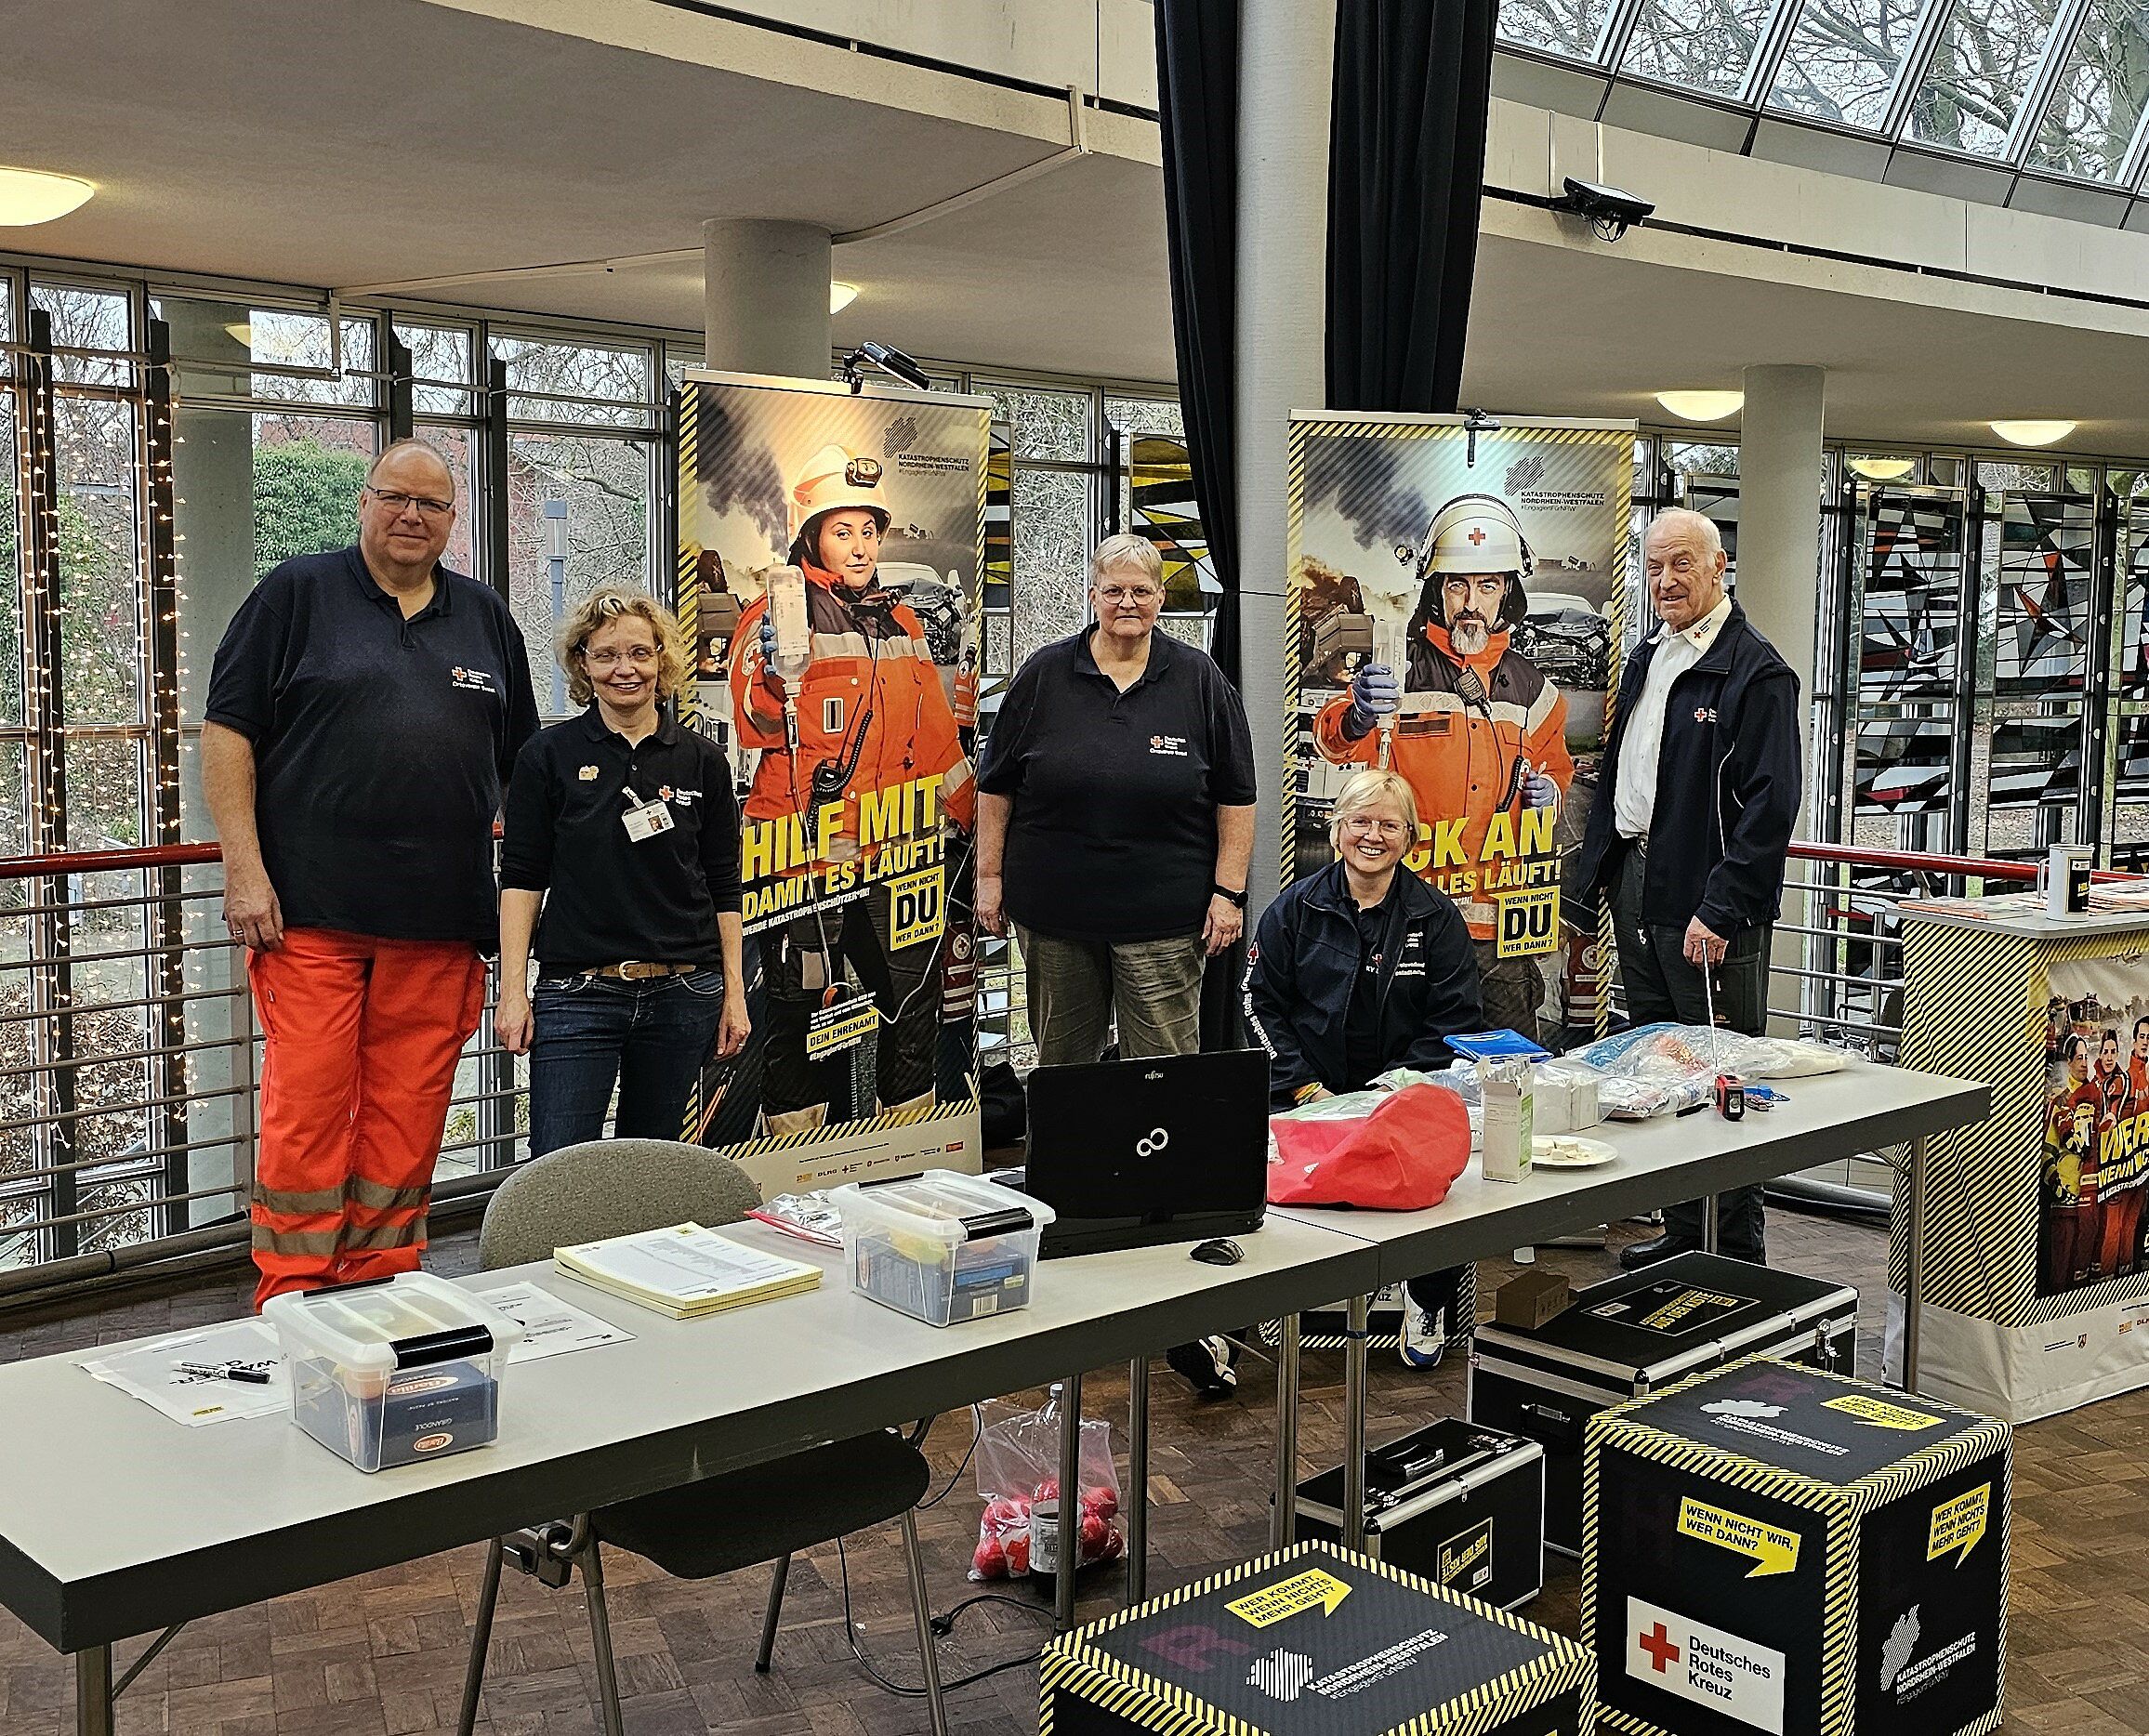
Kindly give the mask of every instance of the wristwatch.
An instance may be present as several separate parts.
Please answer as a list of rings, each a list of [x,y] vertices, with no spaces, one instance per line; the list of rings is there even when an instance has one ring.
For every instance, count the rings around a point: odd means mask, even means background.
[[[1219,883],[1212,886],[1214,895],[1224,899],[1241,910],[1246,908],[1247,901],[1247,893],[1244,890],[1233,890]]]

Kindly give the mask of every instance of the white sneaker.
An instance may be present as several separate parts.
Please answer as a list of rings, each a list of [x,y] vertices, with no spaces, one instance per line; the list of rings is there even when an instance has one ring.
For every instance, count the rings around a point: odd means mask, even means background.
[[[1167,1351],[1167,1363],[1193,1385],[1198,1394],[1205,1398],[1220,1398],[1235,1392],[1237,1348],[1222,1335],[1212,1335],[1189,1344],[1173,1347]]]
[[[1401,1360],[1406,1367],[1421,1370],[1435,1368],[1442,1361],[1448,1345],[1447,1310],[1445,1307],[1424,1308],[1414,1299],[1406,1298],[1399,1344]]]

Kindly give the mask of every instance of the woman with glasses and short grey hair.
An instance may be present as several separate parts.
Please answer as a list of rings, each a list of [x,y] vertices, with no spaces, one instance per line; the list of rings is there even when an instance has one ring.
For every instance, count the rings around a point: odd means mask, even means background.
[[[1255,769],[1247,721],[1238,696],[1207,654],[1156,630],[1166,591],[1161,558],[1147,538],[1123,533],[1101,542],[1091,558],[1089,597],[1095,624],[1031,655],[1014,677],[989,735],[978,783],[977,917],[993,935],[1016,930],[1025,965],[1029,1019],[1042,1065],[1096,1062],[1115,1034],[1122,1059],[1180,1055],[1198,1050],[1203,967],[1240,940],[1254,828]],[[1198,1381],[1212,1392],[1231,1389],[1230,1364],[1220,1350]]]

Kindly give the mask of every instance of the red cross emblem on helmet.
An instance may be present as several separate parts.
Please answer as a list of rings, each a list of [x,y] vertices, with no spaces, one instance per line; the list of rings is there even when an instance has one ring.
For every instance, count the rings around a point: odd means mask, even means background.
[[[1486,539],[1486,534],[1482,527],[1473,527],[1468,534],[1468,539],[1473,546],[1482,546]]]

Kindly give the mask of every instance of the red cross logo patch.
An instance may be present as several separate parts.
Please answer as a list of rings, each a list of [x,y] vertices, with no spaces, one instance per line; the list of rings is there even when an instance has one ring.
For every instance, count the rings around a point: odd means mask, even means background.
[[[1652,1631],[1640,1636],[1639,1644],[1650,1656],[1656,1673],[1663,1674],[1670,1664],[1681,1661],[1681,1653],[1680,1647],[1671,1640],[1664,1624],[1657,1621]]]
[[[1468,534],[1467,540],[1470,542],[1473,546],[1482,546],[1486,539],[1486,535],[1482,527],[1474,527]]]

